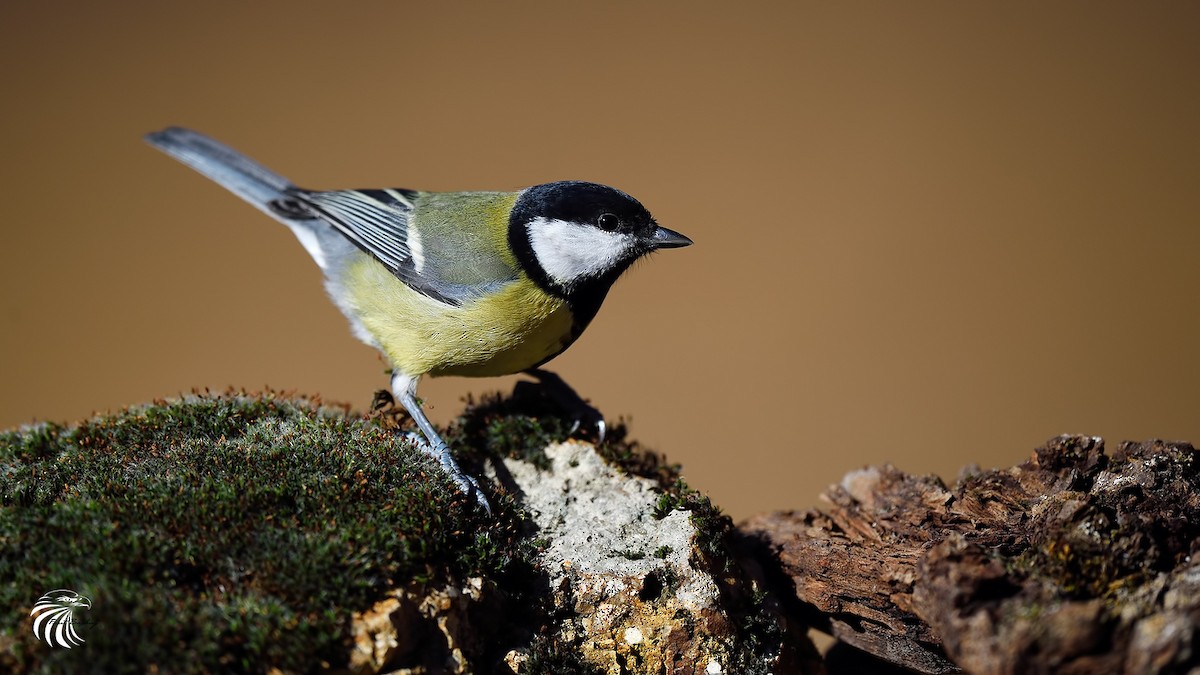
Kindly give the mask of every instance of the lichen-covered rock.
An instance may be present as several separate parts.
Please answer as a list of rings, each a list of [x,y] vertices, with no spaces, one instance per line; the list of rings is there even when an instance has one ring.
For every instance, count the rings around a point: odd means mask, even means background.
[[[437,673],[497,672],[528,673],[590,672],[635,675],[639,673],[818,673],[815,657],[802,664],[798,645],[784,645],[781,632],[767,606],[754,602],[750,582],[723,552],[729,521],[716,515],[702,498],[685,499],[665,493],[659,480],[635,476],[603,458],[592,444],[573,441],[549,444],[537,458],[502,458],[489,477],[502,483],[531,520],[528,535],[535,543],[533,561],[542,625],[528,645],[511,639],[530,616],[506,626],[505,589],[476,578],[461,587],[431,587],[420,583],[396,590],[369,610],[354,615],[355,648],[350,667],[354,672]],[[487,662],[488,644],[506,638],[514,644],[497,664]],[[687,506],[705,508],[698,514]]]
[[[566,619],[556,629],[559,639],[578,647],[585,662],[610,673],[709,673],[741,672],[746,663],[759,658],[762,671],[769,670],[775,654],[746,654],[747,645],[724,604],[712,561],[697,553],[702,538],[715,536],[699,528],[685,509],[655,512],[662,490],[651,480],[630,476],[607,464],[589,444],[566,442],[545,449],[551,467],[545,471],[520,460],[505,460],[505,465],[545,544],[537,563],[548,579],[555,603]]]

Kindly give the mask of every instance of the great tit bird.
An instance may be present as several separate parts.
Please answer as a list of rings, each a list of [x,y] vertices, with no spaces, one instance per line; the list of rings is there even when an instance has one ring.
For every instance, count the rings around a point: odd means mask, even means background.
[[[321,269],[329,296],[348,318],[355,336],[382,351],[392,365],[391,390],[415,421],[429,445],[422,449],[433,456],[464,492],[475,497],[486,512],[491,510],[477,483],[460,469],[416,399],[416,386],[423,375],[495,376],[530,371],[561,353],[576,340],[596,314],[612,283],[637,259],[655,250],[691,245],[691,239],[660,226],[639,202],[617,189],[588,182],[569,181],[549,183],[514,192],[426,192],[403,189],[307,191],[213,139],[184,128],[174,127],[146,135],[148,143],[196,170],[290,228]]]

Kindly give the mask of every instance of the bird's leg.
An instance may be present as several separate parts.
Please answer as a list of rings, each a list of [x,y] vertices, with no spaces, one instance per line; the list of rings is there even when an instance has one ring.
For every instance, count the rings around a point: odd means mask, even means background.
[[[585,421],[594,428],[597,436],[597,444],[603,443],[606,433],[606,423],[602,413],[586,401],[558,375],[550,371],[538,368],[526,370],[526,374],[534,378],[543,386],[547,387],[555,399],[573,415],[574,422],[569,434],[574,434]]]
[[[415,396],[415,391],[419,378],[410,377],[397,371],[393,374],[391,383],[393,394],[413,418],[424,437],[426,442],[417,444],[420,449],[434,459],[455,482],[464,494],[474,498],[487,514],[491,516],[491,510],[487,500],[475,479],[463,472],[453,458],[447,445],[425,415]]]

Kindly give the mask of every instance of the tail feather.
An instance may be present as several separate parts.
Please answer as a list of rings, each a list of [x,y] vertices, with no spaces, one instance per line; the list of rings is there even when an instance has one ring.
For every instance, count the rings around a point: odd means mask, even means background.
[[[296,188],[291,182],[240,153],[200,133],[182,127],[171,127],[163,130],[147,134],[144,139],[153,146],[199,172],[234,193],[260,210],[288,225],[295,225],[295,220],[289,219],[285,213],[271,207],[271,203],[286,197],[285,190]]]

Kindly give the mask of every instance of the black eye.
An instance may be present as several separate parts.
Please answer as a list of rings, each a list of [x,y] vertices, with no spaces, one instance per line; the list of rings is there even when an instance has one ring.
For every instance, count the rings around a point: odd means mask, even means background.
[[[597,220],[597,225],[602,229],[608,231],[614,231],[620,226],[620,220],[618,216],[610,213],[602,213]]]

